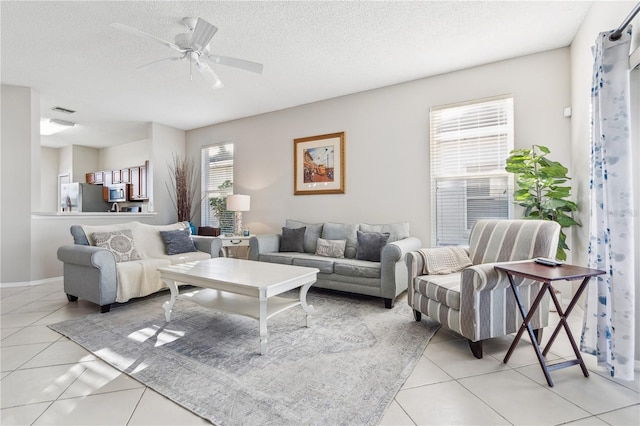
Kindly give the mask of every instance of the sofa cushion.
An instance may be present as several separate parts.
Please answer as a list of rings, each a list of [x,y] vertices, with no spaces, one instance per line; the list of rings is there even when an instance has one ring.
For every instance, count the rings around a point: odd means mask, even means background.
[[[197,250],[193,241],[190,237],[190,230],[186,229],[179,229],[181,230],[160,231],[160,234],[166,246],[166,251],[168,255],[174,255],[184,253],[193,252]]]
[[[344,254],[346,245],[346,240],[326,240],[322,238],[318,238],[317,243],[317,248],[315,254],[319,256],[329,257],[336,258],[344,258]]]
[[[340,275],[354,277],[376,278],[380,278],[381,265],[379,262],[375,262],[352,259],[336,259],[334,265],[334,273]]]
[[[301,253],[304,252],[304,235],[306,227],[297,228],[293,229],[292,228],[282,227],[282,237],[280,242],[279,251],[282,252],[297,252]]]
[[[136,249],[133,240],[131,230],[125,229],[126,230],[107,232],[93,232],[92,237],[96,246],[105,248],[115,255],[116,262],[126,262],[139,259],[141,258]]]
[[[382,248],[386,245],[389,238],[389,233],[369,232],[357,231],[357,244],[356,259],[361,260],[366,260],[376,262],[380,262]]]
[[[172,264],[177,264],[195,261],[210,259],[211,257],[208,253],[200,251],[194,251],[192,252],[188,252],[172,255],[167,255],[161,258],[164,259],[169,259]]]
[[[374,232],[383,233],[387,232],[390,234],[387,243],[393,242],[404,239],[410,237],[409,230],[410,232],[409,223],[407,222],[401,222],[403,223],[383,224],[376,224],[372,225],[368,224],[359,224],[359,230],[365,232]]]
[[[269,253],[261,253],[258,258],[259,261],[291,265],[294,258],[298,256],[302,256],[302,253],[285,252],[281,253],[275,252]]]
[[[356,237],[357,225],[355,224],[343,224],[327,222],[323,224],[322,234],[322,238],[326,240],[346,240],[345,253],[345,258],[350,258],[352,259],[356,257],[357,235]]]
[[[305,227],[306,228],[304,236],[304,252],[312,254],[316,252],[317,244],[317,239],[322,236],[323,225],[322,223],[318,224],[311,224],[302,222],[297,220],[287,219],[285,223],[285,227],[293,229]]]
[[[297,256],[292,259],[292,265],[299,266],[318,268],[320,272],[329,274],[334,272],[334,260],[336,259],[312,255],[306,255]]]
[[[430,299],[435,300],[442,304],[455,310],[460,310],[460,294],[461,272],[458,272],[445,275],[422,275],[415,278],[414,286],[416,291]]]

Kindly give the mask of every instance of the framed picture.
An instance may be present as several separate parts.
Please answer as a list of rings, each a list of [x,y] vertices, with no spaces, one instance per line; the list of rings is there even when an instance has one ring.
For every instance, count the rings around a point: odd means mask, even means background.
[[[345,132],[295,139],[294,144],[294,195],[331,194],[345,194]]]

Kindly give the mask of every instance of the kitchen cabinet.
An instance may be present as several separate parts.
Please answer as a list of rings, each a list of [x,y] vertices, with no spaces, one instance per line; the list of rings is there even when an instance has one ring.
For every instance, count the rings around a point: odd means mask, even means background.
[[[120,175],[121,183],[130,183],[129,172],[129,168],[125,168],[120,170]]]
[[[94,172],[94,184],[103,184],[103,172],[101,171],[97,172]]]
[[[133,167],[129,168],[129,178],[130,182],[129,189],[129,198],[132,200],[141,200],[148,199],[147,186],[147,176],[148,162],[145,162],[145,165],[141,166]]]
[[[106,171],[102,172],[103,179],[102,182],[104,186],[108,186],[112,184],[113,182],[113,172],[111,171]]]
[[[112,173],[112,183],[120,183],[122,182],[121,177],[121,171],[119,170],[113,170]]]

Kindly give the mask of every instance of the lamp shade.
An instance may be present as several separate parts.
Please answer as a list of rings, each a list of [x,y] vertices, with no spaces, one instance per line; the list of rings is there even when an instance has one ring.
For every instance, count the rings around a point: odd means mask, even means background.
[[[226,202],[226,209],[229,211],[250,211],[250,196],[246,195],[234,194],[232,195],[227,195]]]

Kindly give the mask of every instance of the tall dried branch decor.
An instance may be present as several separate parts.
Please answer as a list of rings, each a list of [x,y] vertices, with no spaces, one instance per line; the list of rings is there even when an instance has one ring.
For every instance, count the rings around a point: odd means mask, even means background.
[[[196,185],[199,178],[199,171],[193,159],[174,154],[173,157],[173,162],[168,164],[169,172],[170,182],[166,182],[170,197],[177,211],[178,221],[191,221],[195,210],[193,207],[197,207],[199,200],[197,196],[197,189]]]

